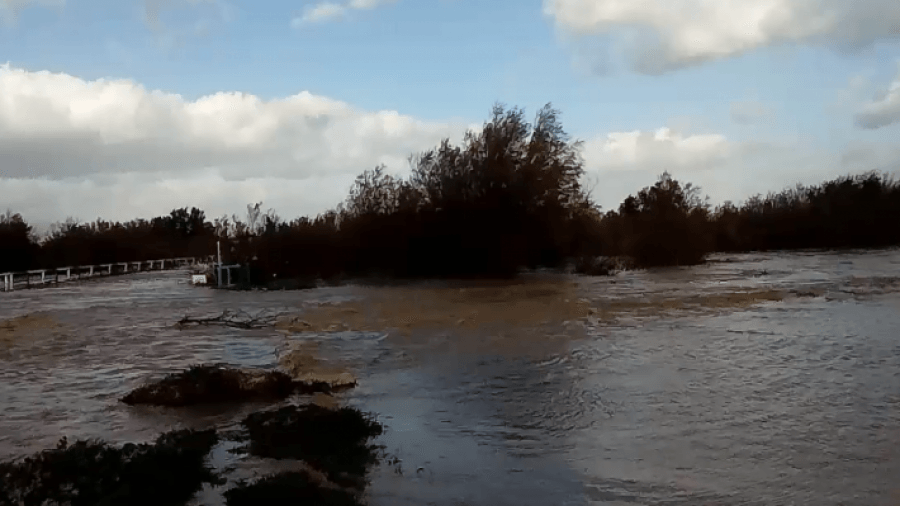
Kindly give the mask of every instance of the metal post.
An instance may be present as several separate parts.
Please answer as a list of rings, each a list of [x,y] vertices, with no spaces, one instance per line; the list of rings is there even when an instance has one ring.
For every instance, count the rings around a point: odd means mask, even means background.
[[[93,272],[94,266],[90,266],[89,276],[91,277],[93,276]]]
[[[217,241],[217,249],[218,263],[220,264],[222,263],[221,252],[221,241]]]
[[[68,281],[71,277],[71,268],[68,268],[67,271],[67,276],[66,280]]]
[[[231,286],[232,284],[231,274],[231,270],[229,267],[227,271],[228,279],[228,286]]]
[[[45,284],[45,276],[46,272],[47,271],[43,270],[41,272],[41,283],[42,285]]]

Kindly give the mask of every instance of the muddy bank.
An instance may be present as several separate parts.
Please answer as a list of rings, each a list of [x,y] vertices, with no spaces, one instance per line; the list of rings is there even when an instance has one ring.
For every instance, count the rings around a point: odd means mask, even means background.
[[[130,405],[143,404],[175,407],[211,403],[276,400],[282,400],[296,392],[310,394],[321,392],[329,393],[333,390],[329,383],[296,381],[289,375],[280,371],[271,371],[227,368],[219,365],[192,366],[186,371],[169,375],[159,381],[139,387],[123,397],[121,401]]]
[[[56,449],[46,450],[17,462],[0,463],[0,504],[16,505],[68,504],[72,506],[121,505],[138,505],[185,504],[205,483],[214,484],[221,483],[214,472],[205,465],[205,457],[219,440],[214,430],[199,431],[181,430],[163,434],[152,444],[126,444],[118,448],[99,441],[78,441],[70,445],[63,439]]]

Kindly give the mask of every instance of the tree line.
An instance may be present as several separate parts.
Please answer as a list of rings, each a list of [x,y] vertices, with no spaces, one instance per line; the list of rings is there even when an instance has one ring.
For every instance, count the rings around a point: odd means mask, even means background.
[[[226,260],[247,265],[254,284],[276,279],[324,278],[378,274],[390,277],[506,277],[534,267],[559,267],[576,258],[627,257],[637,267],[699,264],[710,252],[813,248],[861,248],[900,245],[900,185],[889,175],[872,172],[752,197],[738,207],[729,202],[713,208],[694,185],[679,182],[666,172],[653,184],[626,198],[617,209],[603,213],[580,183],[584,173],[580,142],[572,140],[560,125],[559,112],[547,104],[530,124],[520,109],[496,105],[480,133],[468,132],[459,147],[445,140],[436,148],[410,157],[411,173],[406,179],[390,176],[382,165],[362,173],[337,208],[315,216],[285,221],[273,211],[263,212],[260,204],[248,206],[247,216],[208,220],[202,210],[182,208],[148,221],[78,223],[72,220],[56,225],[48,235],[38,240],[20,214],[0,215],[0,272],[32,269],[215,254],[219,240]]]

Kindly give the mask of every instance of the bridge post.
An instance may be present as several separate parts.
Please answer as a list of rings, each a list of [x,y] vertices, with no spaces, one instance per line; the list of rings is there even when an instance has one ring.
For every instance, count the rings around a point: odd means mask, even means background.
[[[109,264],[109,275],[112,275],[113,268],[113,264]]]
[[[47,270],[42,270],[41,273],[41,283],[42,285],[46,283],[45,277],[46,271]]]
[[[92,266],[94,265],[90,266],[89,277],[93,276],[93,272],[94,266]]]
[[[66,280],[68,281],[71,277],[71,268],[69,268],[67,269]]]

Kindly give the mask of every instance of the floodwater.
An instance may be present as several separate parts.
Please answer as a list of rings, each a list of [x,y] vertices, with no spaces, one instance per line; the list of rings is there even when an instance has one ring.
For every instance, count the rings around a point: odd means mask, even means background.
[[[341,394],[339,401],[375,414],[387,431],[375,441],[400,460],[401,465],[381,464],[370,472],[370,505],[898,505],[900,496],[900,250],[716,255],[708,265],[592,278],[549,274],[527,276],[520,284],[444,285],[432,283],[393,287],[342,286],[298,292],[223,292],[189,285],[187,272],[154,272],[0,295],[0,461],[54,447],[59,438],[101,438],[115,443],[149,441],[162,432],[180,427],[235,429],[243,415],[269,405],[176,409],[125,406],[116,400],[141,382],[200,363],[219,362],[248,367],[276,367],[283,351],[300,342],[312,346],[321,361],[347,369],[360,380],[358,388]],[[265,311],[300,315],[303,325],[249,330],[218,326],[179,328],[172,325],[183,316],[210,316],[226,310]],[[213,464],[229,469],[229,481],[293,465],[230,456],[224,444],[212,452]],[[220,489],[204,489],[194,504],[221,504]]]

